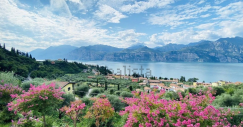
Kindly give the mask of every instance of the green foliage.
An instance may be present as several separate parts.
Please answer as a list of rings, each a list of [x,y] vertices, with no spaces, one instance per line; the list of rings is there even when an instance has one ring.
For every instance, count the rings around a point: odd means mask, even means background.
[[[115,90],[114,88],[113,88],[109,90],[110,94],[114,94]]]
[[[40,78],[34,78],[36,79],[32,79],[31,81],[26,81],[21,84],[21,88],[26,91],[28,91],[30,87],[30,83],[31,84],[35,86],[38,86],[43,84],[45,81],[44,79]]]
[[[4,85],[3,84],[3,83],[6,84],[11,84],[15,86],[20,85],[21,81],[19,80],[20,79],[13,75],[15,74],[12,72],[0,72],[0,84]]]
[[[25,56],[25,55],[26,54],[22,53],[21,54],[25,54],[24,55],[21,55],[18,53],[14,51],[12,51],[12,52],[5,49],[0,48],[0,71],[13,71],[14,73],[23,77],[27,77],[30,72],[36,68],[39,64],[35,60]]]
[[[99,88],[96,88],[92,89],[92,91],[90,93],[91,96],[95,96],[99,94],[100,93],[102,93],[102,90]]]
[[[107,97],[110,102],[112,106],[113,108],[114,106],[115,111],[118,112],[122,110],[124,107],[125,109],[126,104],[125,106],[125,103],[124,103],[120,100],[118,96],[114,95],[107,95]]]
[[[121,91],[117,91],[116,90],[115,95],[120,96]]]
[[[87,85],[81,85],[77,87],[75,87],[75,94],[82,98],[83,97],[86,95],[89,90],[89,86]]]
[[[186,82],[186,80],[184,76],[181,76],[180,81],[181,82]]]
[[[90,98],[86,97],[85,97],[81,99],[85,104],[88,108],[89,107],[92,106],[92,105],[94,101],[90,100]]]
[[[196,78],[190,78],[189,77],[188,82],[196,82],[200,79]]]
[[[131,92],[123,91],[121,94],[121,96],[125,98],[126,97],[133,97],[133,94]]]
[[[213,87],[213,91],[214,89],[216,91],[215,96],[218,96],[224,93],[225,93],[225,91],[223,87]]]
[[[64,94],[63,93],[62,98],[64,98],[63,102],[60,104],[60,107],[62,107],[70,105],[70,102],[75,101],[75,99],[73,95],[74,94]]]

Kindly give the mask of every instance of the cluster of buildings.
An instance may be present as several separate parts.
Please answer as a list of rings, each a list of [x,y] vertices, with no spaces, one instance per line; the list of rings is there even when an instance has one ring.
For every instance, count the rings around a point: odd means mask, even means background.
[[[195,88],[198,86],[206,87],[221,86],[232,84],[238,85],[243,83],[241,82],[231,82],[220,80],[216,82],[211,83],[207,83],[201,82],[203,83],[197,82],[193,82],[192,85],[190,85],[179,82],[179,79],[167,80],[158,80],[160,79],[153,80],[146,78],[142,77],[138,77],[136,78],[132,76],[117,75],[109,74],[108,75],[104,77],[108,79],[108,80],[121,79],[131,80],[133,82],[139,82],[139,85],[144,86],[144,91],[150,92],[151,90],[155,89],[169,91],[175,91],[173,92],[180,91],[184,91],[187,89],[191,88]],[[64,91],[67,93],[73,93],[74,88],[75,84],[74,82],[57,82],[57,83],[62,89]],[[95,78],[95,76],[88,76],[88,78]]]

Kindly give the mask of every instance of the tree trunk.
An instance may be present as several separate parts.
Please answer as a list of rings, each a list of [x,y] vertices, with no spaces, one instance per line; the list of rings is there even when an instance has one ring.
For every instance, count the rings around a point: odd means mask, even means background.
[[[43,115],[43,127],[46,127],[45,115]]]
[[[74,127],[76,127],[76,119],[74,119]]]

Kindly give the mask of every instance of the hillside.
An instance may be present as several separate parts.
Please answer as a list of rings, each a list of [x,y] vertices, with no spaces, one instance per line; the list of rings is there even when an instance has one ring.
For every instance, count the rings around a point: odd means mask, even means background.
[[[67,45],[62,45],[60,46],[52,46],[46,49],[37,49],[30,52],[31,55],[32,53],[32,57],[33,55],[36,59],[41,60],[49,59],[53,60],[58,59],[63,59],[66,54],[78,48],[73,46]]]
[[[85,69],[88,67],[81,63],[73,62],[67,62],[67,60],[53,61],[49,61],[47,60],[43,62],[39,62],[35,60],[32,56],[27,53],[21,52],[20,51],[13,48],[9,51],[1,46],[0,47],[0,71],[12,71],[16,74],[23,77],[28,77],[29,73],[32,78],[36,77],[49,78],[51,78],[50,79],[58,77],[56,76],[61,76],[65,74],[70,74],[79,73],[83,71],[83,69]]]
[[[14,71],[15,73],[16,74],[25,77],[27,77],[29,73],[30,72],[38,67],[39,63],[33,58],[27,54],[23,53],[18,50],[15,51],[12,47],[12,49],[13,50],[9,51],[2,47],[0,47],[0,71]]]

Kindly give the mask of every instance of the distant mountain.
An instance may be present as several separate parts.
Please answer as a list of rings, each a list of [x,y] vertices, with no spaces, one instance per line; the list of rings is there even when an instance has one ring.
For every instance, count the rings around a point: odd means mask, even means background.
[[[37,49],[30,52],[30,54],[34,57],[39,60],[52,59],[62,59],[66,56],[65,55],[74,50],[78,48],[73,46],[67,45],[61,45],[59,46],[52,46],[46,49]]]
[[[170,44],[172,43],[168,44],[162,47],[158,47],[154,48],[156,51],[165,52],[172,51],[176,51],[180,50],[185,47],[187,47],[187,45],[179,44]]]
[[[123,50],[122,48],[118,48],[110,46],[104,45],[94,45],[92,46],[87,46],[81,47],[72,51],[66,55],[67,60],[68,59],[75,60],[102,60],[104,56],[105,55],[109,53],[111,53],[118,52]]]
[[[138,43],[140,44],[136,44],[129,47],[127,49],[135,50],[146,46],[142,45],[144,44]]]
[[[32,51],[32,53],[41,53],[41,57],[45,57],[49,55],[49,58],[66,58],[70,60],[95,60],[118,61],[137,61],[135,62],[143,61],[147,61],[170,62],[235,62],[235,63],[239,62],[243,62],[243,38],[239,37],[234,38],[222,38],[215,41],[209,41],[205,40],[188,44],[187,45],[179,44],[169,44],[162,47],[150,48],[140,44],[131,46],[131,47],[125,49],[104,45],[100,45],[86,46],[78,48],[73,47],[74,50],[71,49],[65,52],[64,51],[67,47],[66,45],[62,52],[57,55],[58,57],[55,56],[55,53],[50,56],[51,53],[56,52],[61,52],[57,51],[56,47],[51,47],[43,51],[40,50]],[[40,56],[38,57],[32,54],[32,55],[38,59],[40,58]]]

